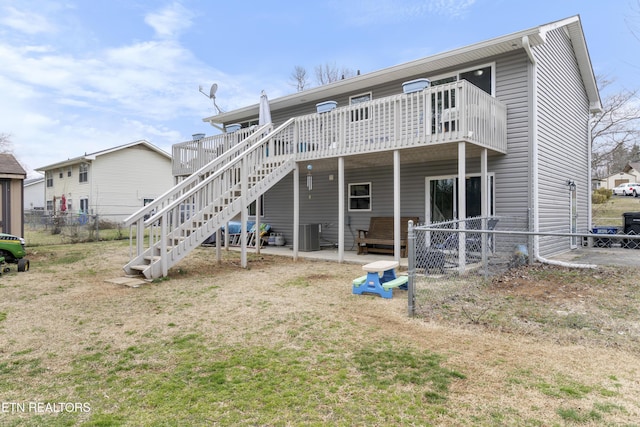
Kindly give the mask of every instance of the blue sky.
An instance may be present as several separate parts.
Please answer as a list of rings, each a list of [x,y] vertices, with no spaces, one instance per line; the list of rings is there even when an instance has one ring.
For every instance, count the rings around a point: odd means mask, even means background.
[[[608,90],[637,89],[640,67],[640,0],[612,0],[607,2],[580,0],[431,0],[373,0],[259,1],[237,0],[0,0],[0,133],[10,134],[16,156],[34,177],[33,169],[73,157],[145,138],[169,153],[172,144],[190,139],[193,133],[213,134],[217,131],[201,119],[214,114],[212,102],[197,90],[200,84],[206,93],[213,82],[218,84],[217,103],[224,111],[257,103],[262,89],[272,99],[295,92],[290,76],[295,66],[305,67],[314,86],[314,66],[330,63],[365,73],[580,14],[595,73],[616,81]]]

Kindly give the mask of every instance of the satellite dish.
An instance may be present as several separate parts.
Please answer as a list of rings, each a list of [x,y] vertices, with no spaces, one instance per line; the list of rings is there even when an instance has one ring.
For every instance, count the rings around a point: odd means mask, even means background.
[[[215,101],[215,97],[218,87],[217,83],[213,83],[211,87],[208,96],[203,90],[203,88],[201,84],[199,87],[199,91],[206,96],[211,99],[212,99],[214,106],[217,110],[218,114],[222,112],[223,112],[217,105]]]

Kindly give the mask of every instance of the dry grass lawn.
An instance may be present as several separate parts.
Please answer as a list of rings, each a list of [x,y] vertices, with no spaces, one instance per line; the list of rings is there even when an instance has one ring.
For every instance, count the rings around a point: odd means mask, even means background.
[[[31,271],[0,276],[0,399],[5,405],[0,422],[9,425],[58,425],[56,420],[93,425],[186,425],[228,425],[232,411],[243,412],[244,420],[236,419],[235,423],[249,425],[391,425],[637,425],[640,418],[640,348],[635,335],[614,346],[598,340],[567,340],[553,327],[537,334],[521,326],[522,318],[513,319],[513,327],[495,327],[488,321],[430,316],[408,318],[406,292],[397,289],[393,299],[351,295],[351,280],[363,273],[359,265],[304,261],[265,256],[250,256],[249,269],[240,269],[237,253],[226,253],[222,264],[215,263],[214,248],[199,248],[172,271],[169,278],[134,288],[106,283],[107,279],[123,276],[121,268],[127,260],[128,247],[120,241],[74,245],[37,247],[30,250]],[[324,397],[305,397],[308,413],[280,407],[276,416],[261,414],[262,409],[238,409],[239,402],[191,401],[198,419],[188,419],[189,407],[162,411],[163,404],[144,402],[151,390],[135,390],[136,381],[156,371],[166,375],[180,367],[180,354],[148,350],[194,333],[205,346],[198,351],[215,348],[229,354],[253,346],[314,355],[313,361],[300,361],[330,378],[317,361],[355,358],[361,348],[404,348],[441,355],[443,365],[462,374],[451,382],[443,399],[435,403],[422,399],[411,411],[398,402],[391,410],[376,409],[376,404],[398,393],[423,394],[421,386],[397,382],[376,393],[360,392],[348,383],[327,379]],[[92,410],[62,418],[57,414],[38,415],[6,410],[9,402],[59,402],[88,402]],[[615,290],[638,302],[639,273],[614,271]],[[507,301],[524,288],[498,280],[485,293],[496,300]],[[145,365],[114,376],[112,371],[127,353],[144,360]],[[637,335],[640,318],[637,310],[617,314],[634,326],[629,333]],[[533,286],[528,295],[531,313],[547,304],[544,298],[535,298]],[[342,378],[353,379],[363,374],[347,363]],[[547,282],[582,295],[577,283],[560,283]],[[589,295],[596,295],[606,305],[608,293],[589,288]],[[304,383],[297,393],[304,394]]]

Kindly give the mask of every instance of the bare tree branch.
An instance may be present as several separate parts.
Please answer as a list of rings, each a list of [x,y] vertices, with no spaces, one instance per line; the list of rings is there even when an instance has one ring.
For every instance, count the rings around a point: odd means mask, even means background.
[[[356,74],[352,70],[344,67],[340,69],[334,64],[325,63],[324,65],[319,65],[315,67],[315,72],[316,80],[319,85],[324,85],[343,79],[354,76]]]
[[[629,15],[625,20],[630,32],[636,39],[640,40],[640,0],[637,0],[636,6],[630,8],[634,13]]]
[[[592,168],[596,176],[600,177],[618,172],[629,162],[637,159],[630,158],[632,147],[636,145],[640,136],[640,101],[638,89],[634,90],[626,90],[610,95],[603,100],[602,112],[591,121],[592,151]],[[599,85],[601,89],[605,88],[612,82],[604,78],[599,78]]]
[[[307,73],[306,69],[301,66],[295,66],[293,71],[290,77],[292,81],[292,85],[296,87],[297,92],[301,92],[308,86]]]
[[[13,145],[11,141],[10,136],[9,134],[1,133],[0,134],[0,153],[12,153],[13,151]]]

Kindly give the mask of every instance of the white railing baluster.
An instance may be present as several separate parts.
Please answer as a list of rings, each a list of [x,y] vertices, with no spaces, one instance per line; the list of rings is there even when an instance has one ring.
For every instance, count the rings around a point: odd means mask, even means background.
[[[466,81],[461,81],[423,89],[419,92],[397,95],[338,108],[321,114],[315,113],[291,119],[274,131],[272,125],[187,142],[173,147],[174,170],[187,171],[193,174],[126,220],[126,225],[135,226],[136,241],[134,246],[138,256],[145,252],[159,249],[164,262],[158,265],[164,273],[168,266],[166,258],[177,261],[212,227],[218,227],[238,213],[243,197],[249,202],[263,191],[255,187],[264,181],[261,188],[273,180],[267,176],[285,162],[303,161],[373,152],[389,151],[412,146],[463,140],[484,145],[501,152],[506,152],[506,106]],[[178,249],[166,255],[168,236]],[[242,176],[249,177],[243,192]],[[214,226],[209,225],[212,217],[217,219]],[[194,170],[201,161],[207,164]],[[143,244],[148,230],[148,245]]]

